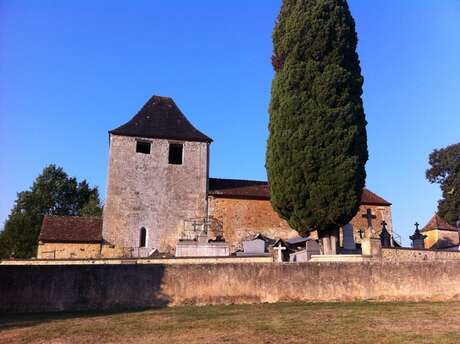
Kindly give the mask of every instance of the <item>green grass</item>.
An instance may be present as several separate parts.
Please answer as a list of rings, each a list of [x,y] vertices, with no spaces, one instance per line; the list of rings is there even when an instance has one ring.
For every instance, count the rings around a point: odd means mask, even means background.
[[[190,306],[131,312],[109,313],[84,312],[80,313],[59,313],[8,315],[0,317],[0,343],[188,343],[335,343],[460,343],[460,301],[451,303],[287,303],[252,305],[207,306],[203,307]]]

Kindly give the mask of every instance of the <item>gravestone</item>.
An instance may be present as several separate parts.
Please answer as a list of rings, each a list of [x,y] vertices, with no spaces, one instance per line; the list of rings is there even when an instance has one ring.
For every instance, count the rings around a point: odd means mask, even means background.
[[[343,228],[343,245],[345,250],[356,250],[356,246],[354,238],[353,228],[353,224],[346,224]]]
[[[243,252],[236,252],[237,256],[269,256],[270,254],[265,252],[265,241],[261,239],[253,239],[255,240],[251,240],[243,241]]]
[[[362,249],[362,255],[368,257],[380,257],[381,255],[382,247],[380,238],[370,235],[362,239],[361,247]]]
[[[386,221],[382,221],[381,223],[382,227],[380,235],[379,235],[381,239],[381,244],[383,248],[387,248],[391,247],[391,236],[386,227],[387,224]]]
[[[412,241],[412,248],[417,249],[424,249],[425,247],[424,241],[427,236],[422,234],[421,233],[418,227],[419,227],[418,221],[417,223],[416,221],[415,226],[416,228],[414,233],[410,238]]]
[[[289,255],[290,261],[291,262],[306,262],[310,260],[312,255],[319,255],[321,254],[320,247],[317,241],[312,239],[308,239],[305,244],[305,248],[304,250],[300,250]]]
[[[273,250],[277,252],[276,261],[280,263],[281,262],[283,262],[283,251],[286,250],[286,247],[283,247],[281,243],[281,241],[277,246],[273,247]]]

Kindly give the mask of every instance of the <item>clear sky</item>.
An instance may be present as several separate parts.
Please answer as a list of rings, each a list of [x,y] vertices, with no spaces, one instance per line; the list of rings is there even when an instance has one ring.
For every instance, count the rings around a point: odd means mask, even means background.
[[[100,187],[101,195],[105,196],[108,147],[108,131],[128,121],[152,94],[171,96],[195,126],[214,139],[211,149],[211,176],[216,177],[266,179],[264,166],[272,69],[270,59],[272,50],[271,33],[280,5],[280,0],[191,1],[187,0],[141,1],[50,1],[44,0],[0,1],[0,222],[7,217],[18,191],[29,188],[35,178],[47,164],[54,163],[63,167],[70,174]],[[440,194],[439,187],[428,183],[424,177],[429,152],[460,140],[460,0],[349,0],[356,23],[359,40],[358,50],[364,77],[364,102],[367,119],[370,159],[367,165],[367,186],[392,203],[395,230],[403,236],[407,245],[415,220],[423,224],[434,214]]]

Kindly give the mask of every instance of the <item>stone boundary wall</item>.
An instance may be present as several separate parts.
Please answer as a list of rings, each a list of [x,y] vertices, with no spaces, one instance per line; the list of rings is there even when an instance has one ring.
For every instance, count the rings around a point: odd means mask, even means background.
[[[407,262],[391,263],[373,262],[351,263],[307,263],[289,264],[263,263],[245,264],[193,264],[185,265],[147,264],[48,266],[0,266],[0,313],[13,312],[73,311],[82,310],[110,310],[126,308],[141,308],[196,304],[201,305],[210,304],[251,303],[291,301],[342,301],[365,300],[391,301],[424,300],[437,301],[460,300],[460,261],[440,261],[436,262]]]
[[[385,261],[394,262],[402,262],[407,261],[412,262],[435,261],[447,261],[456,260],[460,261],[460,251],[433,250],[423,249],[399,248],[382,248],[382,254],[381,259]]]
[[[193,257],[171,258],[112,258],[90,259],[16,259],[0,260],[0,266],[5,265],[17,265],[21,266],[34,265],[108,265],[131,264],[152,264],[171,265],[176,264],[180,265],[189,264],[220,264],[239,263],[243,264],[248,263],[269,263],[273,262],[273,256],[258,256],[236,257],[229,256],[227,257]]]

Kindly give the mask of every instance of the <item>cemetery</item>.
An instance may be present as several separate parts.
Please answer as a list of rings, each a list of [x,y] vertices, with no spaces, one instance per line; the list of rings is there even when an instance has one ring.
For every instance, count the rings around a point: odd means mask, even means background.
[[[5,107],[1,107],[5,159],[0,212],[8,202],[0,235],[0,343],[399,343],[460,343],[460,144],[458,140],[458,93],[452,80],[459,65],[453,55],[459,5],[453,2],[413,4],[335,0],[291,0],[254,2],[141,2],[134,4],[46,4],[5,2],[5,76]],[[430,185],[431,189],[421,187],[418,178]]]

